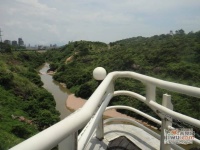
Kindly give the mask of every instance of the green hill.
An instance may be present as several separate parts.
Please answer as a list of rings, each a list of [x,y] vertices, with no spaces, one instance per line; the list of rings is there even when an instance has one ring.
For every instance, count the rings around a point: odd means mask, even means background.
[[[42,87],[43,83],[41,82],[40,77],[35,69],[44,63],[44,57],[40,54],[36,52],[26,52],[14,51],[6,44],[7,49],[3,48],[6,47],[0,43],[1,48],[0,53],[0,150],[4,150],[8,149],[22,141],[44,129],[58,121],[59,121],[59,113],[55,109],[55,102],[53,96],[44,89]]]
[[[182,30],[178,30],[173,34],[167,34],[157,35],[150,37],[135,37],[114,42],[109,43],[109,45],[99,42],[82,41],[70,42],[68,44],[57,50],[48,51],[45,56],[51,64],[51,69],[57,71],[53,78],[56,80],[65,83],[69,89],[77,95],[83,98],[88,98],[97,86],[97,82],[92,77],[92,72],[95,67],[102,66],[109,72],[114,71],[126,71],[124,70],[132,71],[169,81],[200,87],[200,69],[199,65],[200,57],[200,32],[195,33],[191,32],[187,34]],[[199,114],[200,103],[199,99],[192,98],[179,94],[168,92],[168,93],[172,95],[172,101],[174,105],[174,109],[177,111],[195,118],[200,119],[200,112]],[[128,79],[121,79],[116,82],[116,89],[122,89],[135,91],[143,95],[145,95],[144,85],[136,81]],[[138,101],[132,101],[131,98],[120,96],[113,99],[111,104],[122,104],[129,105],[142,110],[148,113],[153,114],[148,108]],[[157,92],[158,94],[157,101],[161,103],[162,94],[167,92],[158,88]],[[135,116],[135,114],[128,114]]]
[[[47,51],[46,53],[40,54],[36,52],[18,51],[13,51],[13,48],[1,43],[0,56],[0,145],[0,149],[7,149],[53,124],[59,120],[59,114],[55,109],[55,102],[52,95],[42,88],[42,83],[36,69],[38,67],[46,61],[50,62],[51,70],[56,71],[54,79],[60,82],[64,82],[67,86],[75,95],[87,99],[99,84],[92,78],[93,69],[100,66],[105,68],[108,73],[114,71],[134,71],[146,75],[169,81],[200,87],[200,32],[195,33],[191,32],[187,34],[182,30],[178,30],[173,34],[167,34],[157,35],[150,37],[135,37],[114,42],[108,44],[100,42],[82,41],[70,42],[61,48]],[[195,118],[200,119],[200,101],[199,99],[167,91],[161,89],[157,89],[157,101],[161,104],[162,94],[167,93],[172,95],[172,102],[174,106],[174,110]],[[115,82],[115,89],[131,90],[145,96],[145,88],[143,84],[138,81],[127,79],[120,79]],[[123,96],[113,98],[110,105],[122,104],[131,106],[141,110],[153,116],[157,117],[147,106],[140,102],[129,97]],[[129,115],[136,117],[140,119],[145,119],[135,114],[124,111]],[[195,128],[196,133],[200,130]]]

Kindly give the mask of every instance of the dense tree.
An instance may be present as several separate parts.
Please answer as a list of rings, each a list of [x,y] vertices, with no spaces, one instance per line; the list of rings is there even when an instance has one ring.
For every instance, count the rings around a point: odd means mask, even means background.
[[[12,52],[12,48],[9,44],[3,43],[0,42],[0,52],[3,53],[11,53]]]
[[[0,53],[0,134],[0,149],[4,150],[9,148],[17,144],[27,138],[35,134],[41,130],[48,127],[53,124],[59,121],[59,114],[55,108],[55,102],[52,95],[42,88],[42,83],[38,74],[36,70],[39,65],[42,65],[45,60],[43,55],[35,52],[18,52],[14,51],[11,53]]]
[[[174,35],[167,34],[157,35],[150,37],[135,37],[114,42],[110,42],[109,47],[105,44],[87,41],[81,41],[71,42],[62,49],[55,51],[47,51],[48,56],[47,60],[59,63],[57,72],[53,78],[59,81],[66,83],[67,87],[71,89],[71,91],[76,93],[76,95],[87,99],[90,96],[97,86],[94,86],[94,79],[92,79],[92,72],[95,67],[101,66],[105,68],[107,72],[124,70],[133,71],[158,78],[166,80],[200,87],[199,79],[200,75],[199,61],[200,59],[199,50],[200,40],[200,32],[186,34],[184,30],[181,29],[176,31]],[[184,107],[189,109],[192,98],[188,97],[184,99],[180,96],[171,92],[175,110],[187,115],[197,118],[200,116],[199,112],[195,110],[192,112],[187,111]],[[138,92],[145,96],[144,85],[136,83],[131,80],[122,80],[116,81],[116,85],[115,89],[125,89]],[[143,110],[147,110],[143,104],[132,100],[127,100],[130,98],[124,97],[118,97],[115,104],[123,103]],[[84,55],[80,55],[74,58],[72,62],[66,64],[61,60],[65,60],[70,56],[74,55],[75,51],[80,52],[84,46],[88,45],[89,52]],[[164,91],[160,90],[160,95],[157,101],[161,102],[161,98]],[[68,55],[59,55],[62,53]]]

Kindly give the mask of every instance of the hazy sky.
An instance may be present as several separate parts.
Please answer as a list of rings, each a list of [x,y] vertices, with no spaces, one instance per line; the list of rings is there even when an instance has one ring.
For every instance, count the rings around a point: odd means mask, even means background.
[[[20,37],[22,37],[25,43],[33,45],[38,44],[45,44],[47,45],[56,43],[56,44],[61,45],[65,44],[69,41],[83,40],[100,41],[107,43],[126,38],[140,36],[152,36],[158,34],[167,33],[171,30],[176,31],[174,30],[182,29],[188,32],[193,31],[195,32],[200,30],[200,0],[0,0],[0,27],[2,31],[3,39],[16,40]]]

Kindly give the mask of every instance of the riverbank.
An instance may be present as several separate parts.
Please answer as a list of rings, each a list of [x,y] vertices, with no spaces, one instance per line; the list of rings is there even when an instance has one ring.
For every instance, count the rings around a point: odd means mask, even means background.
[[[62,86],[64,86],[64,84],[58,82],[53,80],[53,76],[51,76],[55,73],[51,71],[47,71],[49,70],[49,65],[50,64],[46,63],[40,67],[38,71],[40,75],[41,79],[41,80],[43,83],[43,87],[52,94],[56,103],[56,111],[57,109],[60,113],[60,118],[61,120],[65,118],[70,115],[71,111],[67,109],[66,110],[65,101],[67,99],[68,95],[68,90]],[[58,150],[69,150],[74,149],[74,147],[72,143],[74,138],[73,135],[70,135],[69,137],[64,140],[60,143],[58,145]]]
[[[83,106],[86,102],[86,100],[81,98],[76,97],[74,94],[70,94],[69,96],[68,94],[68,97],[66,101],[66,107],[72,111],[72,112],[75,111]],[[135,118],[133,118],[124,114],[118,112],[114,109],[110,109],[112,110],[106,110],[103,115],[104,115],[104,118],[111,118],[115,117],[126,118],[133,119],[142,124],[155,130],[157,130],[157,128],[153,126],[152,126],[145,122],[141,120],[139,120]]]

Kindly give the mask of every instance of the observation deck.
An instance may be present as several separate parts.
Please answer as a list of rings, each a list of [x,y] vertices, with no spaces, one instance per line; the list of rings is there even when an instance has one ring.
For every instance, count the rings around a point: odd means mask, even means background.
[[[102,140],[97,139],[95,133],[89,141],[85,149],[86,150],[107,150],[105,149],[111,150],[115,149],[136,150],[148,150],[159,149],[159,140],[154,137],[146,132],[142,129],[132,125],[124,124],[113,124],[109,125],[105,125],[104,128],[104,139]]]
[[[138,150],[142,149],[147,150],[157,149],[164,150],[176,149],[180,150],[184,149],[179,145],[170,143],[166,143],[166,137],[167,139],[166,130],[174,129],[172,121],[177,120],[196,128],[200,129],[200,120],[184,115],[173,110],[173,106],[171,100],[171,95],[163,93],[162,104],[159,104],[156,99],[156,88],[158,88],[179,93],[198,98],[200,98],[200,88],[185,85],[166,81],[154,78],[133,72],[127,71],[122,71],[112,72],[107,75],[105,69],[98,67],[93,71],[93,75],[96,80],[102,81],[101,83],[84,105],[84,106],[73,113],[69,116],[45,130],[17,145],[10,149],[13,150],[46,150],[54,147],[69,136],[73,134],[73,140],[71,144],[74,150],[106,150],[121,149],[125,150],[134,149]],[[111,118],[104,120],[103,115],[104,111],[108,109],[125,109],[142,116],[161,127],[160,134],[150,129],[133,119],[121,118]],[[155,113],[161,118],[157,119],[133,107],[117,105],[108,107],[109,103],[114,96],[119,96],[122,95],[129,96],[144,103]],[[127,91],[123,90],[117,91],[114,90],[114,82],[119,78],[130,78],[142,82],[145,88],[145,92],[146,96],[141,95],[132,91]],[[187,139],[200,146],[200,140],[194,137],[191,139]],[[82,129],[81,133],[77,134],[80,129]]]

